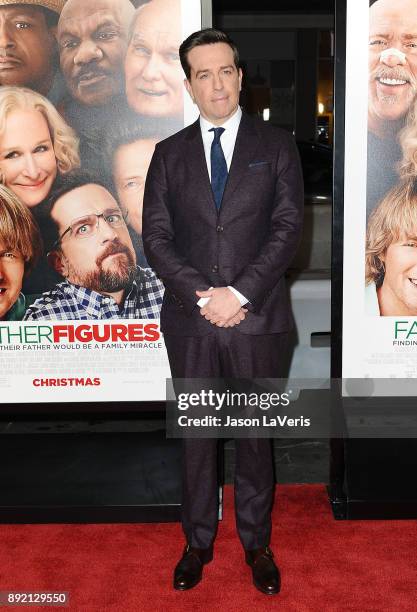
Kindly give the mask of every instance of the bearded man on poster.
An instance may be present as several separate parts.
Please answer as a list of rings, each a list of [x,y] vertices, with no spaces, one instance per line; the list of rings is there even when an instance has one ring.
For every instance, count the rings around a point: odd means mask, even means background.
[[[398,137],[400,130],[404,127],[407,114],[412,110],[417,91],[417,2],[413,0],[377,0],[370,8],[369,37],[369,79],[368,124],[367,197],[367,217],[383,197],[398,181],[397,165],[402,156]]]
[[[238,104],[242,78],[237,48],[226,34],[217,30],[207,29],[192,34],[180,46],[180,60],[186,76],[185,87],[200,111],[200,118],[192,125],[156,145],[146,180],[143,217],[143,240],[147,259],[164,283],[166,290],[161,312],[161,323],[173,378],[253,378],[279,376],[291,320],[284,275],[297,249],[302,224],[303,184],[298,154],[291,135],[243,113]],[[280,588],[280,576],[269,547],[274,486],[272,455],[270,439],[236,439],[235,501],[238,533],[257,588],[267,594],[277,594]],[[211,560],[218,517],[217,439],[185,439],[183,443],[183,478],[182,523],[187,545],[174,573],[174,589],[185,590],[194,587],[201,579],[203,565]]]
[[[24,320],[124,319],[158,318],[164,289],[152,270],[137,266],[135,253],[122,211],[104,182],[79,171],[72,171],[58,179],[48,199],[43,206],[42,214],[39,218],[48,252],[48,261],[63,279],[53,289],[42,294],[26,311]]]

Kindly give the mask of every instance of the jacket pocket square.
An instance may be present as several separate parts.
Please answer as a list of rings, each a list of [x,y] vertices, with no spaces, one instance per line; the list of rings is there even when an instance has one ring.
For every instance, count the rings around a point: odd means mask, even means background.
[[[267,161],[257,161],[249,163],[249,168],[256,168],[258,167],[270,165],[271,162]]]

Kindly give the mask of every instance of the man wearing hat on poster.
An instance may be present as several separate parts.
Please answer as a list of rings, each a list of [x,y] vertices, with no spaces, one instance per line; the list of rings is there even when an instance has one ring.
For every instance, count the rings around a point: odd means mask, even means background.
[[[64,0],[0,0],[0,85],[11,85],[24,86],[35,90],[49,98],[54,104],[58,103],[62,96],[64,89],[63,81],[58,70],[58,57],[56,45],[55,33],[59,15],[66,1]]]

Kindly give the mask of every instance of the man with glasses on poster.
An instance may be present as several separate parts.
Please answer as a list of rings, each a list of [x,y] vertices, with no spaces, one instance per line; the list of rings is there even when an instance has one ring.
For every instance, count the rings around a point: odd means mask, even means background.
[[[371,3],[369,29],[369,78],[367,188],[367,217],[377,204],[398,181],[397,165],[402,156],[398,136],[406,121],[408,113],[412,111],[417,91],[417,2],[413,0],[379,0]]]
[[[43,226],[47,231],[49,246],[48,261],[65,280],[36,300],[26,312],[23,320],[120,319],[158,318],[163,296],[163,286],[150,269],[137,267],[135,253],[123,215],[117,203],[104,184],[81,172],[74,172],[66,175],[59,180],[45,206],[45,219]]]

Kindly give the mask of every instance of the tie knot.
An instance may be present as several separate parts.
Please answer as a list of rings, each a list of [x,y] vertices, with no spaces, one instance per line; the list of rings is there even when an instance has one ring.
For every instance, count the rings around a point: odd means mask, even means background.
[[[216,128],[212,128],[208,131],[210,131],[214,132],[214,137],[213,142],[216,143],[220,142],[220,138],[223,133],[225,130],[226,129],[222,127],[218,127]]]

